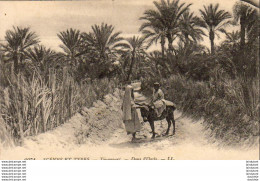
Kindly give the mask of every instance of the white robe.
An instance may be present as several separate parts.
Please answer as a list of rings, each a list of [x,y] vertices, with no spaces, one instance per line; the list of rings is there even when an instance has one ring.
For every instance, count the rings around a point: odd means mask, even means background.
[[[158,89],[158,90],[156,93],[154,89],[153,96],[153,103],[155,108],[157,112],[157,116],[160,117],[162,113],[166,108],[166,105],[164,101],[164,95],[161,89]]]
[[[140,119],[139,118],[135,105],[134,101],[131,95],[132,93],[132,88],[131,86],[127,86],[125,90],[125,94],[124,96],[122,108],[123,110],[123,121],[125,125],[125,127],[127,134],[131,134],[136,132],[139,131],[140,131],[141,127]]]

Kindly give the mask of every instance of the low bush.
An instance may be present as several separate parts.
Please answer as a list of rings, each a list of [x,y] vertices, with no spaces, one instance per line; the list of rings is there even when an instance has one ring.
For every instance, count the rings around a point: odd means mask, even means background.
[[[244,81],[240,78],[234,79],[229,79],[225,78],[221,80],[199,81],[188,79],[180,75],[172,76],[168,79],[161,80],[160,83],[165,94],[165,99],[173,101],[178,107],[177,107],[184,115],[189,116],[195,119],[199,119],[203,118],[205,123],[206,127],[210,129],[215,137],[221,139],[226,143],[231,144],[239,143],[243,140],[254,140],[259,134],[259,100],[259,91],[257,87],[257,80]],[[152,86],[155,81],[158,81],[156,78],[148,78],[142,86],[142,89],[145,94],[149,96],[151,95]]]

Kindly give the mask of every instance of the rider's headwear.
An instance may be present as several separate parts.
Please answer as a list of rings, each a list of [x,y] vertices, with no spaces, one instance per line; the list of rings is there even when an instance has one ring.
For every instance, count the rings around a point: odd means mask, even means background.
[[[160,85],[157,81],[156,83],[155,81],[154,86],[160,86]]]

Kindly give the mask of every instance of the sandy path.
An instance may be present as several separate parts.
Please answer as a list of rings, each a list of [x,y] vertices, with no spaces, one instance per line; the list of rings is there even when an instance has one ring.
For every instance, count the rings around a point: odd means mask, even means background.
[[[151,140],[150,128],[148,123],[144,123],[142,130],[137,136],[142,139],[135,143],[130,142],[131,136],[126,134],[122,123],[116,124],[116,127],[110,135],[104,133],[106,128],[100,131],[103,135],[96,137],[95,134],[100,130],[92,131],[93,136],[86,136],[83,130],[89,130],[86,120],[86,116],[77,113],[70,121],[52,131],[33,137],[27,138],[23,147],[5,148],[0,150],[0,159],[23,159],[27,158],[46,159],[54,158],[69,159],[174,159],[178,160],[193,159],[206,159],[210,160],[219,159],[227,159],[231,160],[238,159],[248,160],[255,159],[259,159],[259,152],[258,145],[249,148],[235,147],[237,148],[227,147],[221,147],[218,142],[213,143],[209,141],[209,136],[201,121],[194,122],[190,119],[181,116],[180,112],[175,112],[176,124],[176,135],[168,137],[161,137]],[[112,114],[118,115],[117,109],[120,107],[120,102],[114,96],[109,104],[109,108],[100,103],[105,110],[111,110],[107,114]],[[166,130],[167,126],[166,121],[156,122],[156,132],[161,134]],[[96,105],[96,109],[100,111],[100,105]],[[94,114],[95,108],[89,110]],[[108,117],[103,117],[103,119],[111,119]],[[115,109],[111,109],[111,103],[113,106]],[[117,101],[117,105],[112,101]]]

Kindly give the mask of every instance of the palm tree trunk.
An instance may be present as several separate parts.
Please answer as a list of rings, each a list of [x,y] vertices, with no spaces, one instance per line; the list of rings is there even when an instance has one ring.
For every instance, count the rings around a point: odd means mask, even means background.
[[[185,46],[187,47],[189,45],[189,41],[188,34],[186,32],[184,36],[185,36]]]
[[[164,59],[165,50],[165,46],[164,48],[165,42],[165,37],[163,36],[161,36],[161,43],[160,41],[161,45],[162,56]]]
[[[18,57],[17,52],[14,52],[13,58],[14,64],[14,72],[17,73],[18,73]]]
[[[211,28],[209,34],[209,35],[211,46],[211,54],[214,55],[215,53],[214,41],[215,35],[213,30]]]
[[[163,77],[160,75],[162,75],[160,69],[159,68],[159,64],[158,66],[159,62],[158,63],[159,59],[155,59],[155,66],[157,73],[158,71],[159,77]]]
[[[134,66],[135,56],[135,50],[133,50],[132,54],[132,58],[131,62],[130,67],[127,78],[127,82],[130,78],[130,76],[132,72],[133,64]]]
[[[245,22],[244,18],[240,18],[240,27],[241,25],[240,34],[240,46],[241,50],[243,50],[245,46],[245,30],[246,32],[245,28],[246,30],[245,25],[245,24],[244,20]]]
[[[174,50],[172,43],[173,43],[173,39],[170,33],[168,35],[167,33],[168,44],[168,48],[170,52],[173,52],[173,48]]]
[[[185,58],[186,57],[187,51],[188,48],[190,44],[189,37],[187,36],[189,36],[186,32],[185,34],[185,42],[184,49],[185,47],[184,51],[185,49],[184,54]]]
[[[22,64],[24,59],[24,56],[25,55],[21,54],[19,62],[21,63],[19,64]]]
[[[122,57],[123,61],[124,59],[123,66],[123,67],[124,72],[126,68],[128,63],[127,60],[127,58],[126,57]]]

